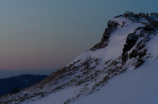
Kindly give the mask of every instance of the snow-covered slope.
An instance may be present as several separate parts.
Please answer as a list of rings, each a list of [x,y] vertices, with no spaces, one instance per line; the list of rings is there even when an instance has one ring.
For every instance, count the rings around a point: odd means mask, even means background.
[[[111,79],[106,86],[105,86],[99,91],[94,94],[92,94],[88,96],[80,98],[79,100],[71,104],[158,104],[158,68],[157,70],[158,64],[157,66],[158,60],[156,60],[154,61],[145,62],[144,65],[143,65],[136,70],[132,71],[126,70],[128,71],[123,74],[119,75]],[[46,99],[41,99],[44,100]],[[43,104],[45,103],[40,103]]]
[[[106,85],[98,91],[96,93],[88,95],[89,96],[82,97],[78,100],[74,102],[71,103],[74,104],[158,104],[158,80],[158,73],[157,66],[158,60],[154,61],[151,61],[147,62],[136,70],[134,71],[128,70],[123,74],[117,76],[109,80],[108,84]],[[69,97],[73,96],[73,91],[75,91],[75,88],[70,88],[68,89],[64,89],[57,93],[53,93],[46,97],[37,101],[30,103],[31,104],[52,104],[52,102],[55,104],[61,104]]]
[[[157,28],[150,23],[151,18],[139,16],[125,16],[121,15],[116,17],[108,22],[108,28],[106,28],[101,41],[89,50],[85,52],[80,55],[73,61],[69,64],[63,68],[54,73],[44,80],[28,88],[24,89],[19,92],[14,94],[10,94],[0,97],[0,103],[4,104],[8,103],[9,104],[20,104],[45,104],[43,103],[50,104],[54,103],[57,104],[70,104],[68,103],[77,104],[117,104],[139,104],[145,102],[144,104],[149,104],[146,102],[151,102],[150,104],[154,104],[158,103],[158,100],[156,100],[158,89],[154,86],[157,86],[157,75],[158,71],[156,70],[158,54],[158,34]]]

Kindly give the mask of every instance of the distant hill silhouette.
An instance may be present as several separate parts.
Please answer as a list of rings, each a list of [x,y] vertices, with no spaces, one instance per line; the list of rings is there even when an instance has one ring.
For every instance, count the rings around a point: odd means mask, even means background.
[[[49,76],[45,75],[36,75],[24,74],[26,75],[21,75],[13,77],[0,79],[0,96],[5,94],[20,90],[21,89],[28,87],[42,80],[47,77]]]

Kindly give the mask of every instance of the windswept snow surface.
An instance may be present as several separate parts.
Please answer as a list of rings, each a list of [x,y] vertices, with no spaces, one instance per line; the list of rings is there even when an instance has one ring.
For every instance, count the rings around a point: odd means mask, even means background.
[[[157,70],[158,64],[158,60],[154,60],[156,61],[147,61],[144,65],[133,71],[129,70],[124,73],[113,78],[109,80],[107,85],[106,85],[99,91],[93,94],[91,94],[85,97],[82,97],[78,100],[74,102],[71,103],[74,104],[158,104],[158,80],[158,68]],[[63,104],[64,100],[68,99],[68,98],[73,96],[73,94],[74,88],[68,88],[70,89],[65,89],[60,91],[56,93],[51,94],[44,98],[34,102],[28,104]]]
[[[146,48],[147,46],[147,49],[151,54],[153,57],[152,56],[153,59],[158,58],[158,35],[157,37],[158,34],[158,30],[156,36],[150,38],[153,40],[148,42]]]
[[[42,99],[40,99],[34,102],[28,103],[31,104],[64,104],[64,100],[65,102],[69,97],[73,97],[75,95],[72,93],[78,89],[76,86],[76,88],[74,87],[70,87],[72,88],[67,88],[57,92],[55,92],[47,96]],[[23,104],[27,104],[27,100],[26,102],[20,103]]]
[[[158,60],[154,61],[146,62],[144,65],[133,71],[131,71],[129,70],[122,74],[115,77],[110,80],[109,81],[107,85],[106,85],[99,91],[94,94],[92,94],[88,96],[80,98],[79,100],[73,103],[74,104],[158,104],[158,79],[157,81],[158,77]]]
[[[150,24],[144,17],[134,18],[136,17],[131,17],[129,18],[136,22],[147,23],[145,24]]]

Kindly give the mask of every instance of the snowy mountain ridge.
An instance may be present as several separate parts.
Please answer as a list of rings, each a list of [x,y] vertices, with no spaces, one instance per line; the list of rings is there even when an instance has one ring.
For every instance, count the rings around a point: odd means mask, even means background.
[[[63,68],[54,73],[47,78],[40,82],[28,88],[22,90],[14,94],[10,94],[0,97],[0,103],[3,104],[43,104],[45,101],[48,104],[52,104],[51,100],[56,104],[67,104],[71,103],[82,104],[80,103],[87,104],[79,100],[88,96],[92,96],[99,92],[106,87],[115,76],[119,76],[124,75],[127,73],[126,71],[139,69],[139,67],[145,65],[145,63],[157,62],[158,56],[158,30],[156,26],[151,23],[156,20],[151,20],[152,16],[130,15],[121,15],[116,17],[108,22],[108,28],[106,28],[101,41],[89,50],[85,52],[80,55],[69,64]],[[106,101],[98,104],[102,104],[106,102]],[[92,102],[91,102],[91,104],[97,104]],[[104,96],[103,92],[101,95]],[[111,104],[116,104],[114,103],[108,103]],[[120,103],[123,104],[128,104],[126,103]],[[158,17],[153,17],[156,18]]]

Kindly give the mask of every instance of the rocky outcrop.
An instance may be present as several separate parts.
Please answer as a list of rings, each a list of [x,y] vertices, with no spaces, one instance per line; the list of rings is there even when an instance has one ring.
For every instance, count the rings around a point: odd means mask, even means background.
[[[137,61],[135,63],[135,68],[137,68],[144,63],[144,61],[145,57],[143,56],[147,55],[147,49],[145,49],[145,44],[150,41],[150,36],[153,35],[154,31],[155,33],[155,28],[152,27],[148,25],[144,27],[140,27],[136,29],[135,30],[134,32],[129,34],[127,37],[126,42],[123,49],[122,58],[122,65],[125,65],[126,61],[129,59],[135,58]]]
[[[103,36],[101,40],[101,42],[100,42],[90,49],[91,50],[95,51],[95,50],[103,48],[107,46],[109,41],[110,35],[115,29],[116,31],[116,29],[119,25],[120,24],[115,21],[112,21],[110,20],[107,25],[109,27],[107,28],[106,28],[103,34]]]

